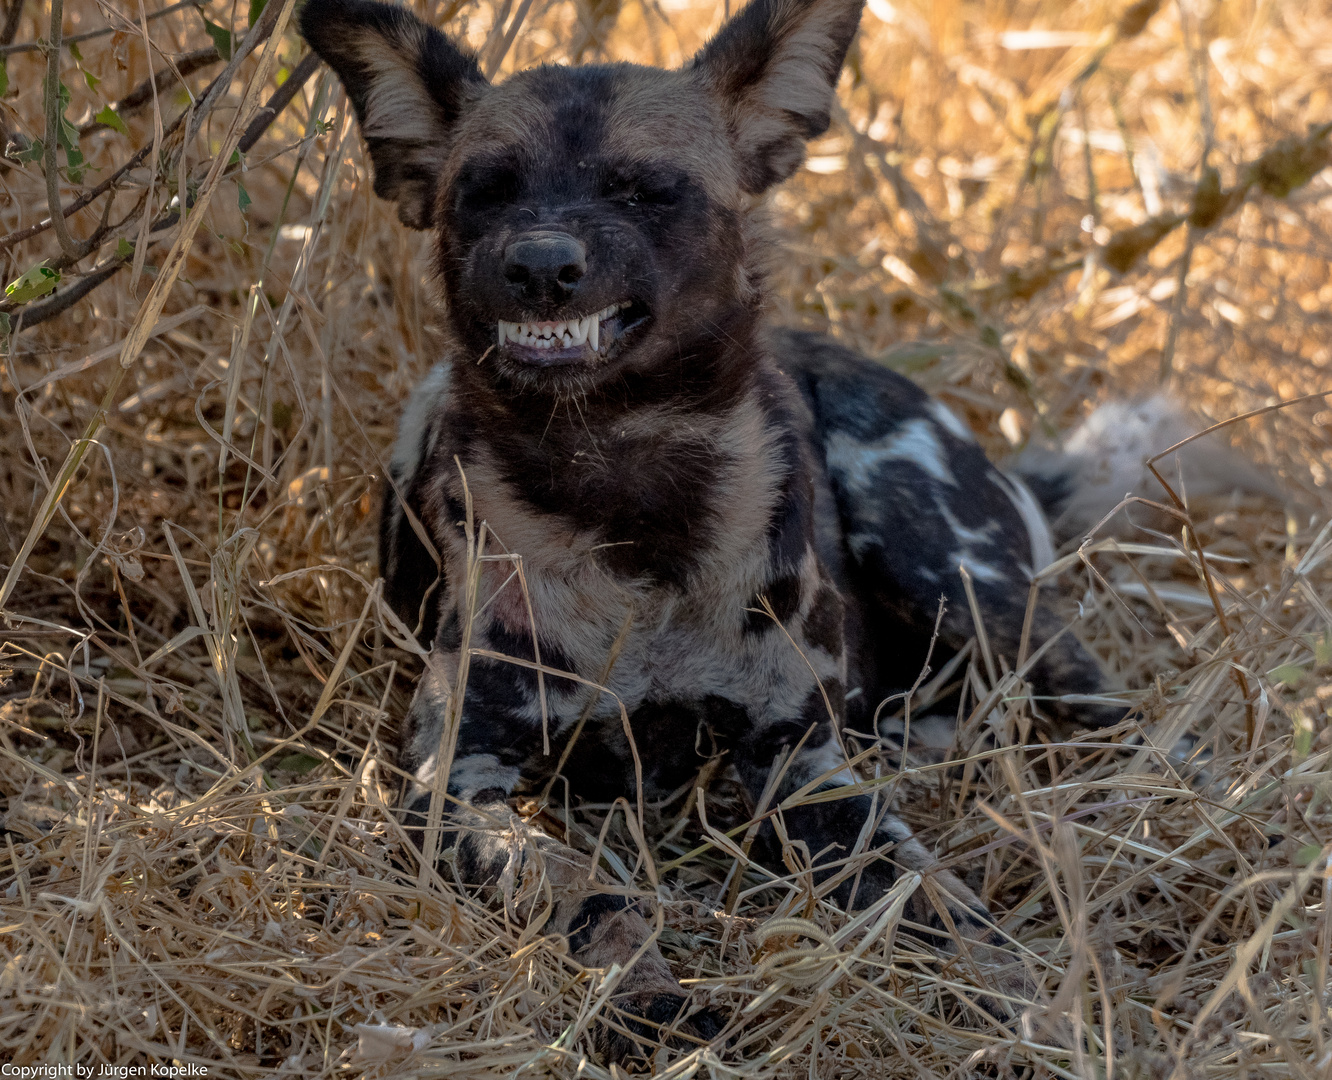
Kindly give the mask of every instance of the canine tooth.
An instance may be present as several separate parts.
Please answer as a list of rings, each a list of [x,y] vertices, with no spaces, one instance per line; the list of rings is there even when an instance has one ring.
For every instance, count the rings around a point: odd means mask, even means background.
[[[591,349],[595,352],[599,352],[599,334],[600,316],[599,314],[590,318],[590,324],[588,338]]]

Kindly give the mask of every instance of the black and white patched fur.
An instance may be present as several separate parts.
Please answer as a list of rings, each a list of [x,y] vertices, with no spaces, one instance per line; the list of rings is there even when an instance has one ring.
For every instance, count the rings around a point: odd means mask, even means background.
[[[947,938],[984,945],[993,939],[984,905],[856,781],[843,731],[866,731],[880,702],[914,683],[944,599],[935,667],[976,633],[959,568],[969,573],[994,656],[1015,664],[1032,574],[1052,559],[1049,531],[1028,490],[993,467],[958,419],[911,383],[818,335],[777,329],[763,320],[766,235],[757,197],[799,167],[806,140],[826,130],[837,76],[858,24],[862,0],[752,0],[681,70],[621,64],[535,68],[491,84],[465,49],[400,8],[361,0],[307,0],[301,31],[341,77],[373,159],[376,193],[395,202],[404,225],[432,232],[432,270],[443,300],[444,354],[405,409],[382,515],[381,567],[391,605],[433,648],[402,736],[406,824],[425,830],[465,645],[468,672],[442,819],[447,878],[488,886],[542,873],[554,906],[544,931],[565,936],[574,959],[593,968],[638,961],[625,973],[600,1037],[609,1057],[624,1058],[671,1026],[684,1041],[715,1037],[720,1018],[691,1007],[654,943],[641,907],[594,873],[587,856],[518,821],[507,802],[521,786],[540,791],[577,732],[563,776],[590,799],[636,798],[635,750],[647,799],[689,790],[709,757],[721,753],[758,804],[778,761],[785,765],[768,807],[809,784],[846,796],[784,810],[754,850],[781,875],[812,858],[815,881],[836,904],[863,906],[884,893],[905,867],[928,875],[908,914]],[[1035,607],[1031,649],[1053,641],[1027,676],[1041,711],[1058,720],[1104,725],[1124,710],[1059,700],[1105,689],[1099,667],[1043,604]],[[510,560],[484,561],[468,626],[467,496],[491,539],[487,552],[521,555],[526,594]],[[535,666],[538,648],[548,714],[545,722]]]

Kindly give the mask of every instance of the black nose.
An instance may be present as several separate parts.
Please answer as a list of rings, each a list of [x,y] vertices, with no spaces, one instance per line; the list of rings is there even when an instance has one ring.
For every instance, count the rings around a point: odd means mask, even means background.
[[[565,232],[541,230],[522,234],[505,248],[503,266],[505,277],[514,293],[526,302],[532,303],[564,301],[572,295],[586,270],[586,253],[584,244]]]

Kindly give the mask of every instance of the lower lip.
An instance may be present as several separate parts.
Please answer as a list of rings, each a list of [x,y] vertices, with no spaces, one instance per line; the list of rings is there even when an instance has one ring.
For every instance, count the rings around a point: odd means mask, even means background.
[[[582,345],[565,348],[537,348],[525,346],[509,340],[503,347],[511,356],[525,364],[536,367],[559,367],[594,361],[597,357],[587,345]]]

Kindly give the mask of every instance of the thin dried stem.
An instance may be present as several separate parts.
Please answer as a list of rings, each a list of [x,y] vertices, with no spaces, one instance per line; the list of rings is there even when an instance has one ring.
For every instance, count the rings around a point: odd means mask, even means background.
[[[76,262],[85,256],[91,245],[76,241],[71,235],[60,203],[58,154],[63,118],[60,71],[63,0],[50,0],[50,36],[47,46],[47,71],[45,87],[46,117],[44,148],[46,183],[49,213],[61,249],[71,261]]]

